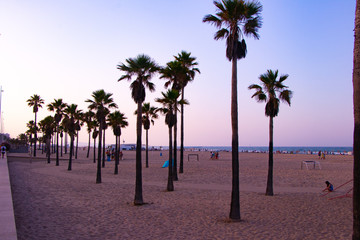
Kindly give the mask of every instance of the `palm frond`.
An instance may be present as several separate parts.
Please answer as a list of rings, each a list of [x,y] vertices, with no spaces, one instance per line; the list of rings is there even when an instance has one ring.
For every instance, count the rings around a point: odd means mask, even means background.
[[[288,103],[289,106],[291,106],[291,99],[293,95],[293,92],[290,90],[285,90],[281,92],[280,93],[279,98],[284,102]]]
[[[204,22],[208,22],[218,28],[220,28],[222,24],[221,18],[220,20],[218,17],[217,17],[211,14],[209,14],[205,16],[202,21]]]
[[[229,31],[225,28],[223,28],[219,30],[215,33],[214,38],[215,40],[224,39],[222,38],[227,38],[229,34]]]

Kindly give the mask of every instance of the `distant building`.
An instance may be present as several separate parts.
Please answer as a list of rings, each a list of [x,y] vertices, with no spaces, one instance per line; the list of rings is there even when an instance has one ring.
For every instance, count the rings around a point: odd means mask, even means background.
[[[121,144],[121,150],[135,150],[136,148],[136,144]]]
[[[6,133],[0,133],[0,144],[2,144],[4,142],[8,141],[10,139],[10,135]]]

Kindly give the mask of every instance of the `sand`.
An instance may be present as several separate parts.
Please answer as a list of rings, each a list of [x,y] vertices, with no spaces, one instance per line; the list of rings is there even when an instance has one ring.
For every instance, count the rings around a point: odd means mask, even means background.
[[[163,151],[161,157],[159,151],[150,152],[149,157],[150,167],[145,169],[145,153],[143,153],[143,198],[147,205],[133,206],[135,175],[135,151],[124,151],[124,160],[120,162],[118,175],[114,175],[114,162],[106,162],[106,167],[102,169],[102,184],[96,184],[96,166],[91,158],[87,159],[84,151],[80,151],[78,159],[73,161],[73,171],[67,171],[67,161],[63,159],[57,167],[54,160],[49,164],[41,157],[30,161],[27,155],[9,154],[9,167],[13,197],[18,240],[61,239],[240,239],[351,239],[352,227],[352,198],[328,199],[343,194],[353,186],[347,185],[322,198],[321,191],[325,186],[325,180],[329,180],[336,187],[352,178],[353,156],[327,156],[325,160],[319,160],[316,155],[274,154],[274,188],[275,196],[265,196],[268,154],[259,153],[240,153],[240,201],[242,222],[228,222],[231,190],[231,152],[221,152],[219,160],[209,160],[210,152],[185,152],[184,173],[179,175],[179,181],[174,183],[175,192],[166,192],[167,176],[167,168],[160,168],[167,158],[167,152]],[[315,160],[320,161],[322,169],[300,169],[303,160]],[[200,159],[187,161],[188,154],[198,154]]]

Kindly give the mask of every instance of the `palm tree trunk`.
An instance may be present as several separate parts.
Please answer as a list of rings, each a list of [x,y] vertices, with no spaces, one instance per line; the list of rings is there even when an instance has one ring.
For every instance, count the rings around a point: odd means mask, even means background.
[[[115,135],[116,142],[115,147],[115,168],[114,173],[115,175],[118,174],[118,136]]]
[[[267,186],[265,195],[269,196],[273,196],[274,195],[273,192],[273,117],[270,116],[269,125],[269,154],[268,171]]]
[[[149,168],[148,159],[148,129],[146,129],[146,168]]]
[[[63,137],[61,137],[61,155],[60,155],[62,158],[63,154]]]
[[[105,129],[102,131],[104,131],[103,134],[103,141],[102,156],[102,166],[104,169],[105,165]]]
[[[37,114],[35,111],[35,128],[34,139],[35,137],[34,146],[34,157],[36,157],[36,153],[37,139]]]
[[[50,163],[51,147],[50,144],[51,146],[51,136],[47,137],[46,138],[46,143],[47,147],[46,151],[47,149],[46,153],[47,159],[47,163]]]
[[[56,166],[59,166],[59,133],[60,132],[56,131]]]
[[[50,137],[51,143],[50,141],[51,147],[51,154],[54,154],[56,149],[55,142],[55,135],[51,135],[51,139]]]
[[[137,205],[142,205],[143,203],[142,188],[142,172],[141,151],[141,143],[142,123],[142,118],[141,120],[142,114],[142,105],[141,101],[138,101],[137,118],[137,129],[136,133],[137,133],[136,154],[136,176],[135,191],[135,195],[134,204]]]
[[[173,171],[172,164],[173,166],[172,157],[172,127],[169,127],[169,157],[168,176],[167,191],[174,191],[173,178]]]
[[[358,0],[356,2],[355,28],[354,56],[353,63],[353,93],[354,115],[354,139],[353,148],[354,158],[353,179],[354,177],[353,186],[353,231],[352,240],[360,240],[360,1]]]
[[[71,171],[72,169],[72,160],[73,152],[74,148],[73,150],[74,140],[74,135],[72,134],[70,134],[70,149],[69,160],[68,167],[68,171]]]
[[[232,135],[232,184],[231,203],[230,212],[229,216],[231,220],[239,221],[241,220],[240,213],[240,201],[239,178],[239,159],[238,148],[239,144],[238,135],[238,114],[237,91],[237,60],[235,56],[232,61],[232,69],[231,92],[231,113]]]
[[[173,167],[173,177],[174,181],[178,181],[177,168],[177,105],[175,105],[175,116],[174,133],[174,150],[173,148],[174,154],[174,163],[172,169]]]
[[[93,153],[94,159],[94,163],[96,163],[96,138],[94,138],[94,149]]]
[[[69,153],[68,152],[68,146],[67,148],[68,142],[68,134],[65,132],[64,136],[65,134],[65,154]]]
[[[76,132],[76,146],[75,159],[77,159],[78,153],[78,142],[79,134],[77,130]]]
[[[103,124],[101,122],[100,124],[98,140],[98,155],[97,170],[96,183],[100,183],[102,182],[101,179],[101,157],[102,141],[102,128]]]
[[[90,149],[91,135],[91,131],[89,131],[88,145],[87,158],[89,158]]]
[[[180,160],[179,173],[183,173],[183,161],[184,143],[184,104],[181,104],[181,131],[180,129],[181,134],[181,138],[180,153]],[[184,86],[182,89],[182,95],[181,99],[184,100]]]

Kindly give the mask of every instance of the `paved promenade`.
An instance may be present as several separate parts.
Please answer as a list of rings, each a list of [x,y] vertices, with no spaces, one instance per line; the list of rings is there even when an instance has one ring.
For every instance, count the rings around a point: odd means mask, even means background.
[[[12,196],[10,184],[8,167],[7,160],[6,155],[4,159],[0,158],[0,240],[16,240],[17,236],[15,224],[14,215]]]

